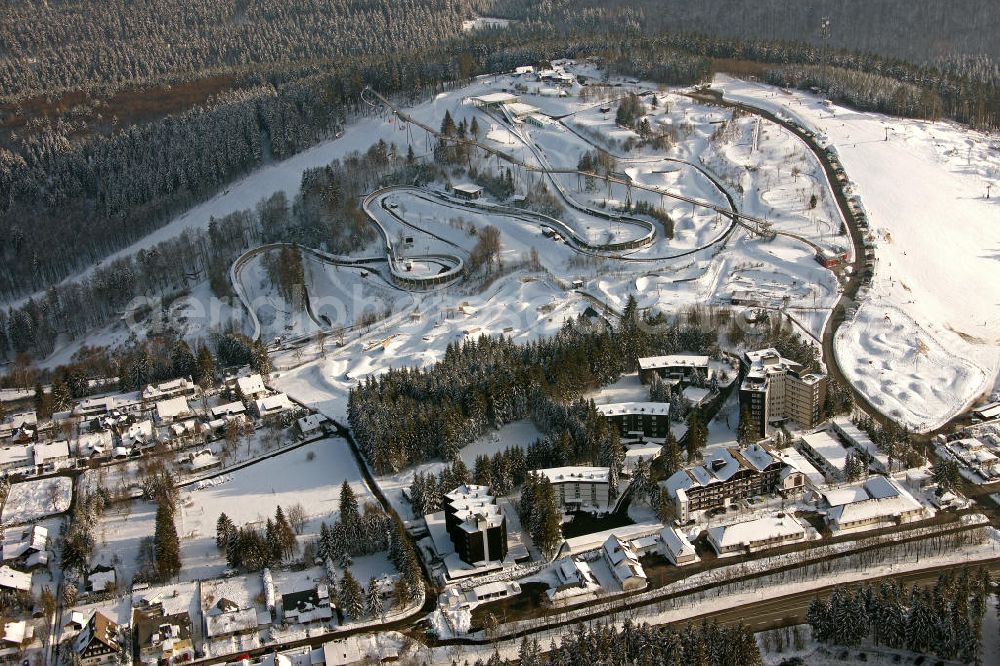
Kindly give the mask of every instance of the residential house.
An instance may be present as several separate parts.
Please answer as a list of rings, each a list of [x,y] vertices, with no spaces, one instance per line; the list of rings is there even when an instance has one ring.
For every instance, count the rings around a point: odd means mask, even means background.
[[[558,595],[572,596],[572,592],[580,592],[599,587],[599,583],[590,566],[586,561],[574,559],[571,555],[562,558],[555,563],[554,570],[558,584],[554,587],[549,587],[548,594],[550,600]]]
[[[685,535],[672,527],[666,525],[659,533],[659,539],[661,546],[661,553],[666,559],[676,566],[682,566],[696,562],[698,559],[695,548]]]
[[[246,409],[243,403],[239,401],[235,401],[211,408],[210,412],[213,419],[227,419],[245,415]]]
[[[11,445],[0,447],[0,472],[5,472],[9,473],[17,471],[25,471],[30,469],[33,464],[34,458],[32,448],[30,444],[11,444]]]
[[[119,655],[126,649],[120,638],[120,627],[101,612],[94,611],[73,641],[72,646],[73,650],[79,658],[81,666],[102,666],[118,663]]]
[[[196,396],[199,387],[188,378],[180,378],[178,379],[154,385],[148,385],[142,392],[142,399],[147,402],[159,401],[177,397],[185,397]]]
[[[265,418],[279,414],[285,411],[294,409],[294,405],[285,393],[278,393],[262,397],[254,401],[253,405],[254,413],[260,418]]]
[[[24,561],[33,554],[46,552],[48,543],[48,531],[46,527],[39,525],[34,525],[21,528],[9,528],[5,536],[2,553],[3,562],[18,561]]]
[[[131,424],[121,435],[122,447],[129,449],[137,446],[143,447],[154,443],[154,430],[152,421],[148,419]]]
[[[244,400],[253,400],[262,395],[266,394],[268,391],[264,384],[261,374],[252,374],[247,376],[236,378],[236,384],[237,390]]]
[[[249,635],[257,631],[258,625],[256,609],[251,605],[244,607],[226,598],[222,598],[204,613],[206,629],[205,634],[208,639],[215,639],[225,637]]]
[[[32,580],[32,574],[29,572],[24,572],[16,570],[6,565],[0,566],[0,588],[22,592],[31,590]]]
[[[639,561],[638,555],[630,545],[624,542],[613,534],[603,544],[601,554],[615,578],[626,592],[642,589],[646,586],[647,581],[645,573]]]
[[[163,424],[167,424],[184,419],[192,415],[192,411],[186,397],[180,396],[158,401],[155,408],[157,422]]]
[[[67,462],[70,458],[69,442],[65,440],[56,440],[58,441],[40,442],[33,445],[33,457],[35,466],[40,468],[49,465],[54,466],[58,464]]]
[[[162,606],[156,606],[146,611],[135,611],[135,635],[139,650],[140,662],[143,666],[157,666],[164,663],[171,664],[192,661],[195,655],[192,638],[192,622],[188,612],[180,612],[164,616]]]
[[[117,579],[114,567],[98,564],[92,569],[88,573],[86,577],[86,585],[85,589],[89,592],[98,592],[113,591],[117,589]]]
[[[323,623],[329,621],[333,616],[334,606],[330,598],[328,587],[324,584],[320,584],[313,588],[282,595],[281,605],[285,624],[302,624]]]
[[[297,419],[297,426],[301,434],[305,437],[321,434],[325,431],[328,420],[324,415],[317,413],[313,413]]]

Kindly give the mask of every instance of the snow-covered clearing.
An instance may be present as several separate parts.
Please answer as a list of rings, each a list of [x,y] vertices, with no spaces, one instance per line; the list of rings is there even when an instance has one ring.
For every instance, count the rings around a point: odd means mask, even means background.
[[[996,384],[1000,353],[1000,338],[996,333],[1000,318],[1000,203],[996,197],[986,200],[986,185],[1000,180],[1000,155],[993,147],[997,138],[950,123],[907,120],[825,104],[820,97],[719,76],[715,84],[728,98],[775,111],[814,130],[825,142],[834,147],[866,209],[878,243],[875,277],[868,299],[873,316],[897,309],[907,316],[893,319],[900,326],[890,338],[881,338],[887,331],[871,324],[871,317],[861,317],[843,327],[838,342],[838,359],[874,403],[882,396],[914,395],[914,363],[894,363],[874,382],[866,368],[873,352],[881,350],[884,360],[905,355],[919,340],[945,351],[918,367],[917,382],[932,385],[942,378],[956,378],[957,384],[937,384],[938,396],[928,391],[904,403],[891,396],[886,409],[898,411],[898,417],[912,427],[926,431],[940,425]]]
[[[219,483],[199,489],[195,485],[182,489],[175,521],[180,539],[183,568],[180,578],[187,580],[219,576],[226,568],[225,558],[215,545],[216,523],[220,513],[225,513],[238,525],[251,523],[258,527],[281,506],[286,510],[296,503],[302,503],[308,518],[299,544],[314,538],[322,521],[331,522],[337,518],[340,485],[346,479],[362,504],[375,501],[362,479],[346,441],[329,437],[218,477]],[[103,516],[95,563],[120,563],[129,580],[134,569],[141,539],[154,533],[155,504],[138,500],[131,503],[127,512],[115,505]]]
[[[476,457],[482,455],[491,456],[498,452],[503,451],[516,446],[525,449],[537,439],[544,437],[543,435],[530,420],[521,420],[506,425],[496,431],[487,433],[462,449],[460,453],[461,460],[472,470]]]
[[[2,511],[2,525],[13,525],[31,522],[41,518],[68,510],[71,502],[73,484],[71,477],[57,476],[44,479],[23,482],[12,485]]]

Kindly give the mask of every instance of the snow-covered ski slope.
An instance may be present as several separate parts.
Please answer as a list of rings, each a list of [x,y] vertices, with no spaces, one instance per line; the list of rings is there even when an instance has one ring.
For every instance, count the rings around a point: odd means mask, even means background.
[[[777,112],[815,131],[827,143],[835,147],[856,193],[860,195],[878,239],[876,274],[868,298],[854,320],[840,327],[835,351],[844,371],[879,408],[920,430],[934,429],[961,411],[966,405],[995,386],[1000,352],[1000,201],[1000,138],[946,122],[917,121],[855,111],[827,103],[820,97],[719,76],[714,84],[727,98]],[[993,198],[986,199],[988,183],[993,183]]]

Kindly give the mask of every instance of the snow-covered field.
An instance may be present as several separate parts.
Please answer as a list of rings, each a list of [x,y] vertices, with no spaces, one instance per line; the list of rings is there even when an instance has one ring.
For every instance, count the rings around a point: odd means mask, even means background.
[[[225,557],[215,545],[216,523],[220,514],[225,513],[238,525],[253,523],[260,528],[280,504],[285,510],[297,503],[302,503],[308,518],[299,544],[315,537],[322,521],[330,523],[337,518],[340,485],[347,480],[362,504],[374,500],[363,480],[346,442],[338,438],[330,438],[309,444],[218,477],[205,487],[189,486],[182,489],[175,523],[180,538],[183,567],[181,579],[188,580],[218,576],[226,569]],[[154,534],[155,504],[137,500],[125,512],[119,507],[110,508],[102,520],[94,563],[118,563],[131,578],[142,538]]]
[[[996,384],[1000,349],[1000,271],[996,266],[1000,251],[1000,199],[986,199],[986,185],[1000,180],[1000,154],[995,150],[996,137],[950,123],[907,120],[825,104],[820,97],[719,76],[715,84],[729,98],[772,110],[811,128],[837,150],[847,174],[861,198],[878,239],[876,275],[868,298],[870,313],[843,327],[837,343],[838,356],[845,370],[876,404],[883,404],[911,427],[927,430],[943,423]],[[895,363],[921,340],[930,348],[925,363]],[[906,315],[893,317],[892,332],[871,320],[895,310]],[[886,361],[890,367],[878,369],[878,382],[868,365],[877,366]],[[927,385],[925,389],[913,389],[914,382]],[[957,383],[938,384],[949,377]]]
[[[44,479],[12,484],[2,512],[2,525],[13,525],[31,522],[41,518],[68,510],[71,502],[73,484],[70,477],[58,476]]]

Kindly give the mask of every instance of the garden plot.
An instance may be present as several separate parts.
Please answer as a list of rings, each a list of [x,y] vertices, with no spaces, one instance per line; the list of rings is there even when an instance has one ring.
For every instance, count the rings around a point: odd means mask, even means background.
[[[186,575],[204,577],[220,573],[225,567],[224,557],[215,546],[216,523],[220,514],[225,513],[238,525],[251,523],[261,528],[268,517],[272,517],[279,504],[286,510],[299,502],[305,507],[307,519],[300,543],[318,534],[321,521],[331,522],[336,519],[339,508],[339,493],[342,482],[348,481],[361,503],[375,501],[363,481],[346,441],[337,438],[318,441],[230,474],[227,482],[214,486],[182,493],[177,519],[177,529],[182,542],[182,554]]]
[[[73,483],[70,477],[59,476],[13,484],[10,488],[2,513],[2,525],[16,525],[31,522],[50,515],[61,513],[68,510],[71,504]]]

